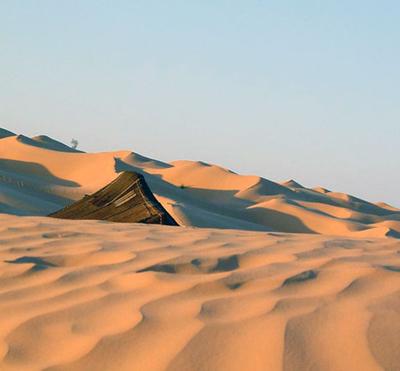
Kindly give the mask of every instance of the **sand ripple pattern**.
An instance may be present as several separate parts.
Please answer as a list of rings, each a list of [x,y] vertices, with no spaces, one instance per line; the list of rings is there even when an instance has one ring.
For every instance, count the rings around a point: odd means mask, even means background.
[[[348,238],[327,236],[138,225],[124,225],[93,221],[67,221],[36,217],[19,217],[0,214],[0,370],[400,370],[400,240],[386,238]]]

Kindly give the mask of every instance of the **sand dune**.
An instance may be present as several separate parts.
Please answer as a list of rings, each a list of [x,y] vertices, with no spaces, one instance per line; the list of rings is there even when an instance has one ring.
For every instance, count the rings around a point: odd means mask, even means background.
[[[249,230],[328,234],[348,236],[361,233],[370,236],[396,236],[400,228],[400,210],[383,203],[374,204],[346,194],[330,191],[320,187],[309,189],[292,180],[280,184],[257,176],[240,175],[220,166],[194,161],[176,161],[168,163],[148,158],[129,151],[90,153],[79,152],[47,136],[27,137],[2,130],[0,142],[0,212],[22,215],[46,215],[79,199],[85,194],[94,192],[113,180],[119,172],[126,170],[142,173],[154,194],[164,207],[181,225],[214,228],[245,229]],[[383,234],[383,228],[389,229]]]
[[[16,134],[6,129],[2,128],[0,128],[0,139],[3,138],[9,137],[11,136],[15,136]]]
[[[357,238],[343,238],[305,234],[288,234],[227,230],[183,228],[134,224],[117,224],[95,221],[71,221],[39,217],[22,217],[0,214],[0,370],[310,370],[397,370],[400,363],[399,342],[400,243],[397,239]]]
[[[352,196],[319,187],[309,189],[292,180],[280,184],[257,176],[240,175],[220,166],[192,161],[161,162],[129,151],[82,153],[46,136],[30,138],[0,130],[0,370],[241,370],[398,370],[400,338],[400,210],[383,203],[374,204]],[[159,201],[182,227],[54,219],[43,216],[103,187],[124,170],[141,172]]]
[[[18,135],[16,139],[22,143],[29,145],[51,150],[65,152],[81,152],[66,145],[49,137],[45,135],[33,136],[35,137],[29,138],[22,135]]]

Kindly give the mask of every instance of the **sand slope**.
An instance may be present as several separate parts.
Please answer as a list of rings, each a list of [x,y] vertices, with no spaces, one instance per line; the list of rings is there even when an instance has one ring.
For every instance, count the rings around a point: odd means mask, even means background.
[[[82,153],[46,136],[29,138],[0,129],[0,370],[298,370],[398,370],[400,336],[400,210],[384,203],[374,204],[349,195],[317,187],[311,190],[292,180],[280,184],[260,177],[240,175],[219,166],[193,161],[160,162],[129,151]],[[49,213],[103,187],[125,169],[142,173],[156,197],[183,227],[63,220],[35,216]]]
[[[38,217],[20,217],[0,214],[0,370],[307,370],[398,370],[400,338],[400,241],[394,239],[350,238],[310,235],[107,223],[95,221],[69,221]]]
[[[128,170],[141,172],[157,198],[172,216],[182,225],[190,226],[288,232],[351,235],[362,233],[371,236],[399,236],[400,226],[400,210],[383,203],[375,204],[344,194],[330,191],[322,188],[308,189],[293,180],[280,184],[257,176],[240,175],[219,166],[193,161],[175,161],[170,164],[148,158],[129,151],[94,153],[82,153],[46,136],[30,138],[3,130],[0,141],[0,211],[20,215],[46,215],[80,198],[85,194],[94,192],[114,179],[120,171]]]

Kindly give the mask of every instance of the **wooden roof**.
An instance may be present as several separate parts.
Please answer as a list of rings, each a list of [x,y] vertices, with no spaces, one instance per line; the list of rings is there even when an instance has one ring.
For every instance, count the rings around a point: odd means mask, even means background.
[[[64,208],[49,215],[50,217],[66,219],[82,219],[104,220],[116,222],[133,223],[163,224],[168,225],[178,225],[163,207],[156,199],[145,181],[143,175],[133,172],[123,172],[113,181],[98,191],[90,195],[86,195],[80,200]]]

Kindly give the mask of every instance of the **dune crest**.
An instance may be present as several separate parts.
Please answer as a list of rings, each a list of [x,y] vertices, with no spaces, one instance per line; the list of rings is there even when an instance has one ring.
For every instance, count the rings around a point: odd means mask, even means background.
[[[305,187],[301,185],[301,184],[296,181],[292,179],[289,180],[282,183],[280,183],[286,187],[291,188],[305,188]]]
[[[149,158],[130,151],[87,153],[80,152],[46,136],[28,137],[12,135],[0,138],[0,211],[21,215],[46,215],[70,204],[89,193],[93,193],[112,181],[120,172],[129,171],[141,173],[157,199],[173,218],[183,225],[201,227],[327,234],[349,236],[360,233],[380,237],[383,233],[379,225],[389,229],[385,235],[395,237],[400,229],[400,210],[385,204],[376,204],[342,193],[332,192],[322,188],[307,188],[292,180],[280,184],[255,175],[241,175],[220,166],[197,161],[180,160],[167,163]]]
[[[12,136],[15,136],[16,134],[6,129],[2,128],[0,128],[0,139]]]

